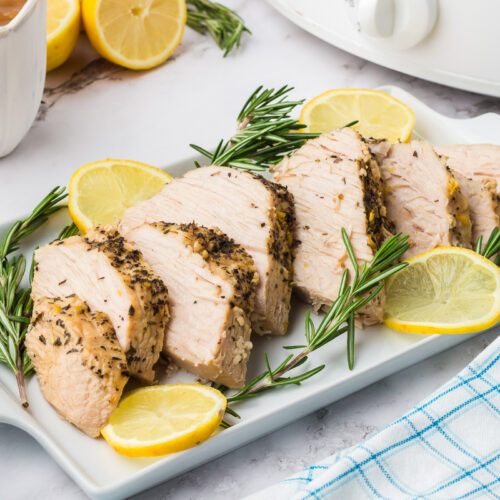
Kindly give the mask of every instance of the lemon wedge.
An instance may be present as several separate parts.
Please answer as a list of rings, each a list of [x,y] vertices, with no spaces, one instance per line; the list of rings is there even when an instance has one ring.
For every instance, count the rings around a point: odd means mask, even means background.
[[[384,323],[391,328],[404,332],[428,334],[441,333],[469,333],[481,331],[495,325],[500,319],[500,268],[474,251],[455,247],[441,247],[423,253],[408,259],[410,265],[389,278],[386,283],[386,302]]]
[[[407,142],[411,136],[415,121],[414,114],[408,106],[386,93],[369,89],[334,89],[323,93],[305,104],[301,110],[300,121],[308,127],[302,130],[308,132],[328,132],[336,128],[340,128],[354,121],[358,121],[352,128],[358,130],[364,138],[386,139],[392,142]]]
[[[120,454],[133,457],[157,456],[180,451],[194,446],[208,439],[221,423],[226,407],[226,399],[219,390],[197,384],[174,384],[143,388],[133,392],[123,399],[111,416],[108,423],[101,431],[107,442]]]
[[[82,0],[82,16],[86,32],[91,43],[95,49],[100,55],[114,63],[132,69],[145,69],[154,67],[165,61],[175,50],[182,39],[186,22],[186,9],[185,0]]]
[[[80,28],[80,0],[48,0],[47,7],[47,72],[52,70],[63,64],[68,58],[74,49],[78,40]]]
[[[138,162],[127,160],[115,160],[109,159],[84,165],[74,173],[70,181],[68,206],[71,217],[80,230],[84,233],[90,228],[98,224],[113,223],[122,216],[125,210],[139,202],[148,199],[160,191],[165,184],[171,181],[172,177],[165,172],[155,167]]]

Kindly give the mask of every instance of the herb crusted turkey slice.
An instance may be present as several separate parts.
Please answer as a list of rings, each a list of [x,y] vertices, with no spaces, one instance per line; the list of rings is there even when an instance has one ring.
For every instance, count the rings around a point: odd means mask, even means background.
[[[202,377],[232,387],[242,387],[245,381],[246,367],[252,345],[250,341],[251,327],[250,317],[254,306],[255,288],[258,282],[258,275],[253,260],[243,248],[217,229],[208,229],[194,224],[182,225],[160,222],[140,225],[125,235],[128,241],[142,252],[146,261],[168,286],[171,318],[166,328],[164,350],[177,364]]]
[[[467,177],[475,179],[494,179],[497,183],[497,195],[500,199],[500,146],[491,144],[471,144],[463,145],[456,145],[438,146],[434,148],[438,154],[447,158],[447,163],[451,169]]]
[[[500,213],[500,203],[496,192],[497,188],[497,183],[494,179],[478,178],[470,178],[463,175],[457,171],[452,170],[453,174],[459,185],[462,192],[467,197],[470,218],[472,226],[472,241],[474,244],[481,235],[486,241],[495,227],[500,227],[499,217]]]
[[[487,238],[495,227],[499,227],[500,209],[500,146],[489,144],[471,144],[469,145],[452,145],[435,147],[436,152],[445,158],[447,164],[452,170],[469,201],[469,206],[472,225],[473,242],[481,235]]]
[[[91,312],[89,306],[76,297],[64,298],[51,298],[41,297],[36,300],[31,325],[25,339],[27,351],[36,371],[43,395],[61,416],[92,437],[97,437],[118,403],[129,374],[125,355],[119,343],[114,329],[108,316],[100,312]]]
[[[36,265],[32,288],[32,295],[35,301],[42,297],[69,297],[75,294],[87,303],[94,311],[101,311],[108,315],[113,324],[120,344],[126,354],[128,364],[131,374],[148,382],[153,382],[155,377],[153,368],[158,360],[162,348],[165,325],[168,320],[167,290],[163,282],[144,261],[140,252],[129,245],[121,235],[113,228],[98,226],[87,233],[85,237],[77,236],[51,243],[38,249],[35,254]]]
[[[468,154],[466,145],[435,147],[433,148],[441,158],[441,164],[445,163],[451,170],[451,174],[457,182],[461,193],[467,199],[471,228],[472,243],[480,236],[488,238],[492,230],[499,225],[500,205],[497,193],[497,183],[494,179],[474,174],[475,169],[474,148]],[[370,148],[381,164],[393,146],[387,141],[376,141],[369,141]],[[446,158],[445,151],[452,152],[452,159]],[[432,163],[436,165],[435,158],[429,153]],[[460,164],[456,170],[457,161]],[[438,171],[443,167],[438,166]]]
[[[297,291],[318,309],[330,306],[337,296],[341,278],[346,267],[352,270],[341,236],[341,227],[346,229],[360,264],[371,260],[375,252],[391,232],[392,227],[387,218],[382,199],[382,187],[379,167],[360,135],[350,128],[333,130],[309,141],[290,157],[286,158],[276,167],[274,179],[287,187],[294,197],[297,222],[296,236],[299,241],[294,264],[294,279]],[[358,321],[366,325],[381,322],[383,315],[383,296],[382,294],[359,313]]]
[[[467,201],[450,169],[444,159],[438,157],[431,145],[423,141],[415,140],[408,144],[402,143],[392,145],[384,159],[380,163],[386,191],[385,201],[389,217],[395,222],[397,231],[410,235],[411,247],[405,255],[409,257],[436,247],[449,245],[471,248],[471,225]]]
[[[259,333],[283,334],[287,330],[291,296],[293,239],[294,221],[293,200],[286,188],[265,179],[259,175],[226,167],[208,166],[189,171],[181,178],[174,180],[163,188],[161,192],[150,199],[140,203],[126,211],[120,224],[120,229],[124,234],[145,222],[153,222],[194,223],[207,227],[218,227],[248,252],[255,262],[260,280],[256,291],[255,308],[252,318],[252,326]]]

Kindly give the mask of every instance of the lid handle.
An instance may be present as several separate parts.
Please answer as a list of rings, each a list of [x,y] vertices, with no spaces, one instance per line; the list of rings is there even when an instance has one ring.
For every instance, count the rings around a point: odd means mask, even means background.
[[[358,0],[357,7],[357,17],[362,34],[380,45],[389,46],[396,49],[406,49],[414,46],[423,40],[430,32],[434,26],[437,18],[437,0]]]

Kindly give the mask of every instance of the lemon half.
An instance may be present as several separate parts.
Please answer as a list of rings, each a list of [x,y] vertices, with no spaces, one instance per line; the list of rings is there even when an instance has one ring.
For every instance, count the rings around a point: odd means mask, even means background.
[[[495,325],[500,319],[500,268],[474,251],[455,247],[441,247],[423,253],[411,258],[407,261],[410,265],[389,278],[386,283],[385,325],[404,332],[430,334],[437,333],[469,333],[481,331]]]
[[[171,181],[172,177],[164,171],[157,168],[143,163],[127,160],[115,160],[110,159],[85,165],[74,173],[70,181],[68,205],[71,217],[80,230],[84,233],[90,228],[98,224],[115,223],[118,218],[122,216],[125,210],[141,201],[148,199],[160,191],[165,184]]]
[[[106,441],[120,454],[133,457],[157,456],[180,451],[197,445],[209,438],[221,423],[226,407],[226,399],[221,392],[213,388],[197,384],[171,384],[173,385],[155,386],[139,389],[131,393],[123,399],[101,432]]]
[[[186,21],[186,9],[185,0],[82,0],[82,16],[86,32],[91,43],[95,49],[100,55],[116,64],[132,69],[147,69],[158,65],[165,61],[174,51],[182,40]]]
[[[301,112],[300,121],[308,127],[303,130],[307,132],[328,132],[336,128],[342,127],[356,120],[359,122],[351,127],[357,130],[366,138],[386,139],[392,142],[407,142],[411,135],[415,121],[414,114],[408,106],[386,93],[369,89],[334,89],[323,93],[305,104]]]
[[[47,72],[52,70],[63,64],[68,58],[74,49],[78,40],[80,29],[80,0],[48,0],[47,7]]]

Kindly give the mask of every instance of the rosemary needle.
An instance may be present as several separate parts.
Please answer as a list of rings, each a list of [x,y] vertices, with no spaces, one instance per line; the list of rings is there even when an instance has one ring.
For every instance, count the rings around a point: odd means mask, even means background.
[[[480,236],[476,242],[475,251],[483,256],[488,259],[492,259],[496,255],[494,261],[496,265],[500,266],[500,231],[498,227],[495,227],[489,237],[483,248],[483,236]]]
[[[63,228],[57,238],[59,240],[65,239],[80,234],[80,232],[76,224],[72,223],[71,224]]]

